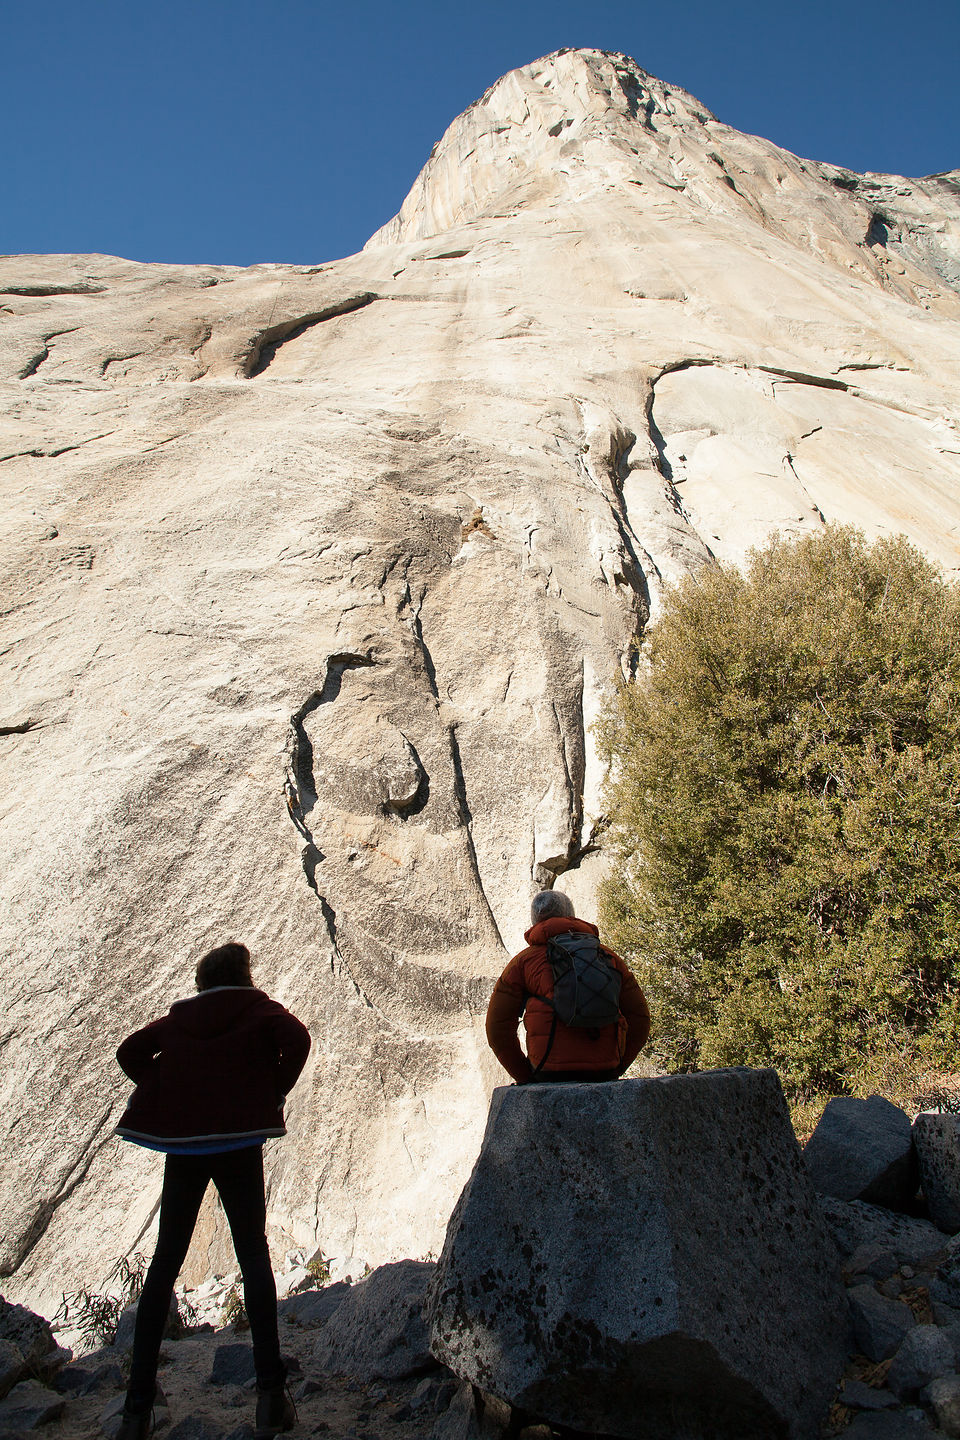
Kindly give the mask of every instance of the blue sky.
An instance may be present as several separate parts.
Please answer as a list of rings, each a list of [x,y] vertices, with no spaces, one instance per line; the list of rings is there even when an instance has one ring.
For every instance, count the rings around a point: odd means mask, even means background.
[[[726,123],[762,135],[804,156],[866,169],[918,175],[960,167],[960,122],[956,97],[960,52],[960,0],[777,3],[773,0],[659,0],[658,5],[580,0],[488,0],[483,4],[372,0],[258,0],[0,0],[0,31],[5,59],[1,99],[0,253],[103,252],[140,260],[245,264],[261,261],[314,263],[352,253],[396,211],[433,144],[451,120],[504,72],[563,46],[592,46],[628,52],[648,71],[693,92]]]

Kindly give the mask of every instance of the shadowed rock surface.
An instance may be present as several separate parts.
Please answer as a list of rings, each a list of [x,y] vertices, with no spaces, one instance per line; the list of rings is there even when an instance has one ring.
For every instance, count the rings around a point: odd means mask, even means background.
[[[819,1193],[843,1200],[855,1200],[899,1210],[907,1207],[915,1195],[919,1178],[911,1131],[911,1121],[903,1110],[877,1095],[866,1098],[836,1097],[829,1102],[802,1154],[814,1187]]]
[[[611,1084],[501,1088],[495,1092],[480,1157],[450,1222],[434,1288],[432,1352],[456,1374],[537,1418],[583,1431],[656,1440],[682,1435],[814,1437],[844,1365],[847,1317],[838,1260],[802,1162],[775,1072],[728,1070]]]
[[[960,1122],[956,1116],[921,1113],[913,1124],[913,1141],[916,1149],[924,1194],[928,1204],[931,1217],[940,1229],[950,1234],[960,1233]]]
[[[510,73],[451,125],[397,216],[360,254],[317,266],[149,266],[98,255],[0,258],[0,556],[2,956],[1,1269],[7,1293],[53,1313],[62,1290],[101,1285],[119,1255],[152,1246],[160,1163],[112,1137],[126,1087],[111,1058],[116,1042],[188,991],[198,953],[231,935],[252,946],[258,982],[305,1019],[316,1039],[308,1070],[290,1100],[290,1140],[268,1149],[270,1235],[276,1248],[324,1249],[338,1274],[435,1248],[476,1152],[496,1071],[479,1029],[492,978],[520,943],[530,891],[559,877],[588,912],[599,868],[599,768],[589,728],[605,686],[630,666],[633,637],[656,612],[662,585],[717,556],[733,560],[775,528],[789,534],[848,519],[874,534],[904,530],[951,574],[960,562],[960,205],[956,173],[919,180],[849,173],[739,133],[623,55],[567,50]],[[187,1278],[234,1268],[221,1216],[205,1208]]]

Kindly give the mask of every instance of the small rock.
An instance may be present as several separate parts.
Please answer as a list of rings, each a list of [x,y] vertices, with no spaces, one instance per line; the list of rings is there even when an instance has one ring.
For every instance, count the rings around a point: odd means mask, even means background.
[[[960,1309],[960,1257],[951,1254],[939,1266],[929,1286],[931,1300],[954,1309]]]
[[[881,1296],[872,1285],[859,1285],[851,1289],[848,1294],[856,1343],[860,1351],[870,1359],[877,1363],[894,1355],[908,1333],[916,1324],[915,1317],[909,1307],[902,1302]]]
[[[498,1440],[503,1434],[511,1418],[510,1407],[499,1399],[483,1391],[476,1391],[468,1381],[454,1386],[454,1393],[446,1410],[438,1419],[433,1432],[432,1440]],[[478,1393],[481,1401],[478,1407],[477,1400]]]
[[[248,1422],[237,1427],[226,1435],[226,1440],[254,1440],[254,1427]]]
[[[313,1394],[320,1392],[325,1388],[324,1383],[312,1377],[306,1377],[299,1384],[294,1392],[294,1400],[302,1400]]]
[[[901,1262],[919,1266],[944,1250],[944,1235],[930,1221],[908,1217],[862,1201],[841,1201],[829,1196],[820,1196],[820,1206],[841,1256],[847,1258],[852,1257],[860,1246],[872,1244],[891,1249]]]
[[[62,1396],[33,1380],[24,1380],[15,1385],[0,1403],[0,1430],[16,1430],[29,1431],[58,1418],[63,1413],[65,1402]]]
[[[415,1413],[429,1403],[431,1405],[437,1382],[435,1377],[426,1377],[416,1386],[409,1400],[410,1409]]]
[[[104,1387],[121,1388],[125,1383],[122,1368],[116,1362],[106,1362],[92,1368],[80,1365],[67,1365],[54,1377],[52,1384],[60,1393],[86,1395]]]
[[[122,1354],[132,1350],[138,1302],[134,1301],[124,1307],[120,1315],[115,1336],[110,1347],[112,1351]],[[167,1321],[164,1328],[164,1338],[176,1338],[183,1329],[177,1297],[174,1293],[171,1298]]]
[[[208,1382],[214,1385],[245,1385],[251,1380],[255,1380],[255,1366],[252,1346],[243,1342],[217,1346]]]
[[[954,1348],[948,1336],[935,1325],[918,1325],[907,1334],[895,1355],[887,1376],[887,1385],[900,1399],[913,1398],[933,1379],[954,1369],[955,1361]]]
[[[874,1388],[857,1379],[846,1380],[838,1397],[839,1403],[859,1410],[879,1410],[889,1408],[897,1405],[896,1397],[887,1390]]]
[[[294,1322],[307,1327],[318,1326],[327,1322],[350,1292],[351,1287],[348,1283],[341,1281],[318,1290],[314,1289],[307,1290],[281,1300],[278,1305],[278,1313],[281,1319]]]
[[[816,1191],[846,1201],[857,1200],[897,1210],[909,1204],[917,1189],[916,1159],[911,1141],[911,1122],[903,1110],[877,1095],[864,1099],[837,1097],[829,1102],[803,1153],[804,1161]]]
[[[934,1410],[938,1426],[950,1437],[960,1437],[960,1376],[954,1374],[937,1377],[930,1382],[925,1393],[925,1397]]]
[[[279,1296],[285,1298],[297,1293],[304,1288],[312,1288],[315,1284],[314,1279],[304,1267],[297,1267],[281,1278],[277,1287]]]
[[[879,1281],[885,1280],[898,1270],[898,1259],[894,1251],[888,1246],[874,1242],[859,1246],[845,1264],[844,1271],[846,1275],[853,1276],[863,1274]]]

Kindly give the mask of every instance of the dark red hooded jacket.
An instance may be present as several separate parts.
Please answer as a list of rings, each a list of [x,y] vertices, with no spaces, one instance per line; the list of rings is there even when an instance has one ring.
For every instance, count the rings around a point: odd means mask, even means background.
[[[167,1015],[129,1036],[117,1050],[117,1061],[137,1086],[117,1127],[117,1133],[132,1140],[189,1144],[284,1135],[283,1101],[305,1065],[311,1036],[300,1021],[262,991],[248,986],[214,987],[173,1004]]]
[[[553,1027],[554,1012],[548,1001],[553,996],[553,973],[547,955],[547,939],[563,932],[578,931],[599,937],[597,926],[577,918],[551,917],[524,932],[529,946],[512,959],[497,982],[489,1004],[486,1021],[487,1040],[498,1060],[517,1083],[525,1083],[542,1062],[544,1076],[552,1072],[623,1072],[633,1062],[649,1035],[650,1013],[641,987],[623,960],[605,946],[600,947],[622,976],[619,1022],[596,1030],[569,1027],[559,1022]],[[527,1053],[520,1046],[517,1031],[522,1014],[526,1033]]]

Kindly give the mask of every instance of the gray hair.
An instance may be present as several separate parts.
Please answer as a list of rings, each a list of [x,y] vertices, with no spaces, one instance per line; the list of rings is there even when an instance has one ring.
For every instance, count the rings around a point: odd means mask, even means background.
[[[531,918],[533,925],[550,918],[575,918],[575,912],[573,904],[567,895],[556,890],[540,890],[533,898],[531,905]]]

